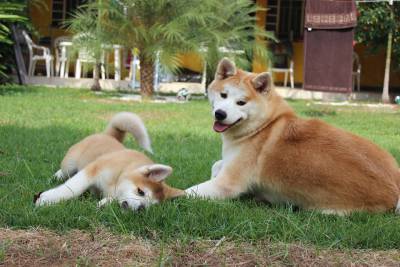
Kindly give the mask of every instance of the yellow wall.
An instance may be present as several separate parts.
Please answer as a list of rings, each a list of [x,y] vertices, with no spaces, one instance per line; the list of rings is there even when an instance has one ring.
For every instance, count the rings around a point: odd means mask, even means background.
[[[45,4],[47,5],[47,9],[43,9],[41,6],[38,10],[38,8],[33,7],[30,13],[30,16],[33,24],[38,32],[40,37],[50,36],[52,39],[53,40],[58,37],[63,35],[67,35],[66,31],[65,30],[54,27],[51,26],[52,14],[52,0],[44,0]]]

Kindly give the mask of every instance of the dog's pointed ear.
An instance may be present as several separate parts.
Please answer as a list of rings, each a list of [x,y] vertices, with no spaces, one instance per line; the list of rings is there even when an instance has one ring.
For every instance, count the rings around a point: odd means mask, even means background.
[[[223,58],[218,64],[217,69],[215,75],[215,80],[223,80],[227,78],[236,74],[236,68],[235,63],[230,60],[227,58]]]
[[[266,72],[265,72],[258,74],[254,79],[253,77],[252,83],[255,89],[260,93],[267,93],[271,90],[272,86],[272,81],[270,73]]]
[[[157,182],[160,182],[166,179],[172,173],[173,169],[169,166],[161,164],[152,164],[150,165],[146,165],[139,168],[138,170],[141,174],[150,179]]]

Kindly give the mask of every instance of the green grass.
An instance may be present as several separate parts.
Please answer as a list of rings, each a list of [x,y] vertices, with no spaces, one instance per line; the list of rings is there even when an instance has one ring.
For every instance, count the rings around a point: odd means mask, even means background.
[[[143,117],[149,130],[153,143],[155,161],[173,166],[174,172],[167,182],[183,189],[209,178],[212,163],[220,158],[221,142],[219,135],[211,131],[212,120],[208,103],[199,100],[184,104],[127,103],[113,100],[114,93],[96,95],[86,90],[9,87],[0,87],[0,226],[15,228],[45,227],[61,232],[73,229],[83,229],[94,232],[98,227],[106,227],[117,233],[129,233],[159,241],[178,239],[185,243],[195,239],[218,239],[224,236],[229,239],[238,241],[263,239],[282,242],[299,242],[324,247],[347,248],[373,248],[377,249],[400,248],[400,217],[393,214],[374,214],[358,213],[348,217],[325,216],[311,211],[294,211],[289,206],[268,206],[254,202],[251,198],[231,201],[212,201],[189,199],[180,199],[158,205],[139,213],[126,212],[114,204],[102,210],[96,210],[96,199],[88,193],[78,199],[47,207],[35,208],[32,202],[33,195],[58,184],[49,179],[58,168],[64,154],[70,146],[90,134],[103,130],[109,117],[118,111],[132,111]],[[364,109],[323,107],[302,101],[289,101],[300,115],[318,117],[340,127],[369,138],[389,151],[400,160],[400,122],[399,113],[394,111],[372,111]],[[138,149],[131,137],[125,141],[128,147]]]

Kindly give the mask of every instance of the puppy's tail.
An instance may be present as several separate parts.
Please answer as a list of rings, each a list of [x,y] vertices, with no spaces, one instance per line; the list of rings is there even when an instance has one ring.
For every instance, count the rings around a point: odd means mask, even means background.
[[[106,129],[105,133],[115,138],[119,141],[122,142],[125,136],[126,131],[127,132],[131,133],[142,148],[151,153],[153,153],[151,146],[151,142],[146,128],[143,122],[140,117],[135,114],[128,112],[120,112],[113,116]]]

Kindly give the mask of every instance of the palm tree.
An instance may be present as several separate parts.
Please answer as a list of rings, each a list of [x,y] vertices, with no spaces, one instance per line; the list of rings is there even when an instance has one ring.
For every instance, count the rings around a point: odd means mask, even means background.
[[[214,64],[221,56],[221,51],[217,48],[223,46],[229,49],[241,49],[247,53],[237,56],[239,65],[244,65],[249,62],[248,56],[255,53],[262,57],[268,57],[265,45],[259,42],[255,42],[255,34],[261,38],[269,38],[272,37],[256,26],[254,14],[257,9],[251,0],[181,0],[104,0],[90,3],[91,10],[101,11],[101,21],[97,19],[102,33],[96,32],[101,36],[107,36],[106,39],[130,49],[136,48],[140,51],[139,56],[140,61],[141,95],[146,98],[151,97],[153,93],[154,67],[157,57],[162,66],[171,71],[176,71],[180,66],[179,56],[188,52],[198,52],[209,64]],[[85,18],[94,20],[93,16],[87,14]]]
[[[109,35],[102,26],[102,24],[105,14],[101,0],[98,5],[89,4],[81,6],[73,15],[71,20],[66,21],[65,25],[74,36],[73,43],[75,52],[83,51],[95,60],[93,83],[90,89],[93,91],[101,91],[100,78],[101,58],[106,49],[111,46]]]

